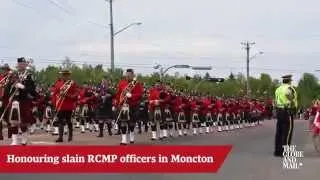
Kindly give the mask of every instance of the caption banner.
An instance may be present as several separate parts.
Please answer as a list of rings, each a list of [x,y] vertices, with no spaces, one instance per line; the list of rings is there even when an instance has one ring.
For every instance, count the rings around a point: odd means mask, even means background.
[[[35,146],[2,146],[0,149],[0,173],[162,173],[216,173],[221,166],[231,150],[231,146],[124,146]]]

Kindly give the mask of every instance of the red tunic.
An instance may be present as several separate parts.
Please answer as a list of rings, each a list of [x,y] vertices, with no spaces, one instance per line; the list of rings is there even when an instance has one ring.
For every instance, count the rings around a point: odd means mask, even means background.
[[[199,113],[200,109],[199,105],[197,100],[192,100],[190,103],[190,107],[192,112],[195,113]]]
[[[315,105],[313,105],[311,109],[311,115],[314,116],[316,115],[318,107]]]
[[[158,101],[160,100],[160,96],[161,90],[157,88],[153,87],[155,88],[150,88],[149,92],[148,93],[148,98],[149,104],[148,102],[148,107],[150,111],[154,111],[154,110],[156,106],[160,106],[161,108],[163,107],[163,103],[162,102],[158,102],[158,103],[157,105],[155,101],[158,100]]]
[[[202,104],[202,108],[201,113],[204,117],[207,113],[212,112],[210,110],[212,109],[211,100],[208,98],[202,99],[202,103],[201,101]]]
[[[131,106],[137,106],[139,105],[142,98],[143,92],[144,92],[143,85],[141,83],[137,82],[130,92],[132,96],[130,97],[132,98],[127,98],[128,104]],[[128,87],[129,83],[127,80],[121,80],[118,85],[118,86],[115,98],[116,99],[114,103],[118,106],[120,106],[119,102],[121,97],[120,97],[123,91]]]
[[[59,95],[63,89],[65,82],[64,80],[57,80],[55,84],[53,89],[52,96],[52,100],[53,104],[57,110],[58,111],[72,111],[75,109],[78,96],[78,92],[77,85],[73,82],[68,91],[66,96],[64,98],[60,98],[60,95]]]
[[[82,89],[79,94],[79,101],[80,105],[84,105],[87,104],[90,108],[94,108],[96,103],[95,104],[96,100],[96,96],[94,94],[92,89],[88,88],[82,88]]]
[[[317,111],[314,121],[311,128],[313,129],[314,133],[315,134],[320,135],[320,107],[317,107],[316,111]]]
[[[173,108],[172,108],[175,113],[179,113],[179,112],[183,111],[184,104],[183,103],[183,98],[180,96],[176,96],[175,100],[174,98],[172,105],[173,103]]]

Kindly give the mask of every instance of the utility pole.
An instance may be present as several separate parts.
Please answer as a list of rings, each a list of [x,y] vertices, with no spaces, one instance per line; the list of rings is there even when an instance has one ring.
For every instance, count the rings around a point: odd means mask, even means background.
[[[250,52],[251,46],[252,46],[256,43],[254,42],[250,42],[246,41],[248,42],[244,42],[240,43],[244,46],[244,50],[245,49],[247,53],[246,62],[246,66],[247,72],[246,76],[247,80],[246,83],[246,92],[248,97],[252,96],[251,95],[250,82],[249,83],[250,73]]]
[[[113,18],[113,0],[106,0],[109,1],[109,5],[110,21],[110,46],[111,62],[111,72],[114,72],[115,67],[114,62],[114,35]]]

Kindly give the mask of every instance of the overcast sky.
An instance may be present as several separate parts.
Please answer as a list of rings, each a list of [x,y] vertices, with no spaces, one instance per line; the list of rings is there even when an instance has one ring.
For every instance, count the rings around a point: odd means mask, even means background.
[[[245,50],[241,48],[241,41],[252,41],[256,42],[251,51],[252,55],[262,50],[265,54],[257,56],[251,63],[253,77],[263,72],[271,74],[273,78],[278,78],[285,74],[290,73],[294,75],[295,79],[299,79],[303,72],[313,72],[320,67],[320,31],[320,1],[316,0],[194,0],[114,0],[114,21],[116,30],[121,28],[133,22],[142,22],[142,26],[134,26],[116,36],[115,41],[115,66],[124,68],[131,67],[140,73],[149,73],[153,71],[152,66],[157,63],[167,66],[175,64],[208,65],[212,66],[213,70],[208,72],[213,76],[226,76],[231,73],[245,72]],[[79,65],[85,62],[94,65],[103,63],[106,67],[110,67],[109,32],[108,26],[109,20],[108,10],[109,6],[105,0],[0,0],[0,59],[11,64],[16,62],[15,58],[19,56],[33,57],[38,68],[44,67],[50,64],[59,64],[67,55]],[[191,75],[198,73],[187,70],[178,70],[182,74],[187,73]]]

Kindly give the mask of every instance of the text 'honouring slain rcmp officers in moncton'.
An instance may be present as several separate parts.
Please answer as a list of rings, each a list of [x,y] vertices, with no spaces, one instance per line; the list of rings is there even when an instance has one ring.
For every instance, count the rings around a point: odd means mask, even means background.
[[[88,154],[87,156],[77,155],[79,154],[71,155],[68,154],[62,157],[46,155],[34,157],[30,156],[18,156],[7,154],[7,163],[47,163],[57,165],[61,163],[63,164],[76,163],[119,163],[117,162],[124,163],[198,163],[200,164],[205,163],[209,163],[211,164],[215,162],[214,156],[201,156],[199,155],[195,156],[186,156],[178,154],[165,155],[151,156],[141,156],[134,154],[129,154],[121,156],[114,154]]]

